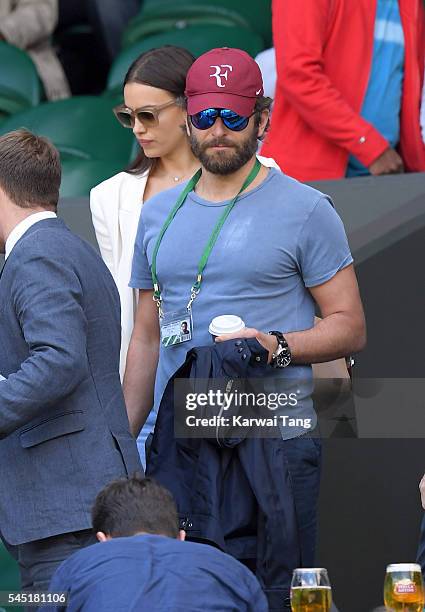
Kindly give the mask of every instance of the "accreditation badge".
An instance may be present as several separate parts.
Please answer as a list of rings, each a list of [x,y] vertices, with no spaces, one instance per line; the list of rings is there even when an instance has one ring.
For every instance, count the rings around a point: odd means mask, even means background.
[[[160,321],[161,344],[165,347],[171,347],[188,341],[192,339],[193,328],[192,317],[190,310],[185,309],[183,310],[164,314]]]

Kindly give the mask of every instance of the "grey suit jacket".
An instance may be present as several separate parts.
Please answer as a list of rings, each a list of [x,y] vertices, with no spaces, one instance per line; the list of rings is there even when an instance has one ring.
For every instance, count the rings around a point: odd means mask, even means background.
[[[90,510],[96,494],[109,481],[141,469],[135,441],[128,431],[128,422],[119,378],[120,316],[119,296],[109,271],[93,248],[69,231],[60,219],[47,219],[34,224],[16,244],[5,264],[0,279],[0,373],[8,379],[0,383],[0,531],[10,544],[18,544],[58,534],[91,527]]]

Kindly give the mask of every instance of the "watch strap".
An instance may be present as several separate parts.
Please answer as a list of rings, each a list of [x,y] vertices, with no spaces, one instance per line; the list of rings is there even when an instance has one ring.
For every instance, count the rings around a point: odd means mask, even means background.
[[[276,350],[273,354],[270,364],[272,367],[279,368],[287,367],[290,363],[292,358],[290,349],[287,340],[281,332],[275,330],[267,332],[271,335],[274,335],[278,342],[278,346]]]

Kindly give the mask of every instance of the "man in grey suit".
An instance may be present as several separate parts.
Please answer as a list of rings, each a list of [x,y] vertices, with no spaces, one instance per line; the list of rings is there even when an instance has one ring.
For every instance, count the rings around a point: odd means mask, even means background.
[[[50,579],[57,566],[74,551],[95,541],[91,531],[90,509],[97,494],[110,480],[141,470],[136,444],[130,433],[119,377],[120,323],[119,297],[111,275],[96,252],[86,243],[68,230],[64,223],[56,217],[61,172],[58,152],[48,140],[19,129],[0,138],[0,251],[4,251],[6,260],[0,277],[0,373],[4,379],[0,383],[0,534],[6,546],[19,563],[23,589],[31,591],[47,590]]]

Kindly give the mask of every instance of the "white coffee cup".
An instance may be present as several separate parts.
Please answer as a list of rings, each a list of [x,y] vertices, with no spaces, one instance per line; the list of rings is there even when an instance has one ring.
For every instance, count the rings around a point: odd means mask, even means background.
[[[239,317],[235,315],[222,315],[220,316],[214,317],[209,326],[209,331],[214,340],[218,336],[225,334],[233,334],[239,332],[245,328],[245,324],[243,320]]]

